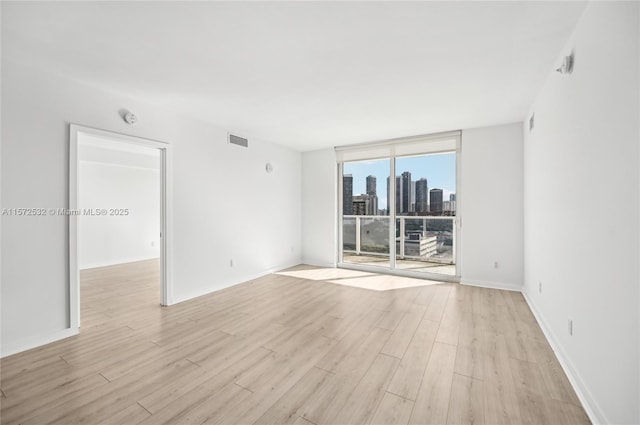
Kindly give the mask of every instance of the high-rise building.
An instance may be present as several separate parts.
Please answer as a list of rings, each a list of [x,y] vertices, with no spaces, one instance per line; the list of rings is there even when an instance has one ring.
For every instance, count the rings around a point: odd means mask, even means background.
[[[444,215],[448,215],[451,216],[455,215],[456,209],[456,202],[455,200],[453,201],[445,201],[443,202],[444,206],[443,205],[443,210],[446,214]]]
[[[401,213],[402,209],[402,193],[403,195],[402,186],[402,181],[400,176],[395,176],[395,207],[397,215]],[[388,206],[387,209],[387,214],[390,214],[390,208],[389,204],[390,196],[390,179],[391,178],[387,177],[387,202]]]
[[[402,173],[402,192],[403,196],[400,198],[402,199],[401,206],[401,210],[403,214],[408,214],[411,210],[411,202],[412,204],[411,195],[411,173],[407,171]]]
[[[430,197],[430,212],[435,213],[441,213],[443,210],[443,190],[435,188],[429,191]]]
[[[366,194],[369,195],[377,195],[376,188],[376,177],[372,175],[370,175],[366,177]]]
[[[427,178],[422,178],[416,182],[416,191],[415,210],[417,214],[426,213],[429,211],[428,206],[428,195],[429,197]]]
[[[353,207],[352,209],[354,215],[369,215],[370,209],[370,205],[371,201],[369,195],[363,194],[355,195],[354,194],[352,203]]]
[[[390,209],[390,179],[391,178],[387,177],[386,191],[387,205],[386,211],[387,215],[390,215],[391,214]]]
[[[449,196],[449,201],[456,201],[456,195],[455,193],[451,193]]]
[[[366,193],[369,197],[369,207],[366,215],[378,215],[378,201],[376,183],[376,177],[372,175],[368,175],[366,179]]]
[[[411,203],[410,210],[411,212],[415,212],[416,211],[415,207],[416,203],[416,181],[412,181],[411,184]]]
[[[379,214],[378,209],[378,199],[377,195],[371,195],[370,198],[370,207],[368,213],[368,215],[377,215]]]
[[[343,215],[353,215],[353,178],[351,174],[347,174],[343,176]]]
[[[402,181],[400,176],[396,176],[395,178],[396,180],[395,184],[396,188],[396,197],[395,201],[396,209],[396,215],[397,215],[401,214],[402,210],[403,190]]]

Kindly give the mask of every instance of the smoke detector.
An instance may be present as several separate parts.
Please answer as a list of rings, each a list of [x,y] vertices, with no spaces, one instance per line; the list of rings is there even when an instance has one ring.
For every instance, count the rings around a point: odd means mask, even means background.
[[[138,119],[136,115],[129,111],[128,111],[124,114],[124,118],[123,116],[125,122],[130,125],[134,125],[137,123]]]

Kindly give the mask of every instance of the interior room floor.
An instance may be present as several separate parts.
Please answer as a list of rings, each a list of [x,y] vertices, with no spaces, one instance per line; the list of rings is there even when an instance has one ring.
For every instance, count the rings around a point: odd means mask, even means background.
[[[6,424],[255,424],[436,424],[455,423],[496,424],[584,424],[590,423],[567,379],[520,293],[425,281],[395,282],[396,277],[356,273],[352,271],[299,266],[169,307],[159,308],[157,262],[150,261],[84,271],[81,276],[82,328],[78,336],[2,359],[1,387],[2,393],[1,423]],[[359,279],[379,282],[366,288],[344,283]]]

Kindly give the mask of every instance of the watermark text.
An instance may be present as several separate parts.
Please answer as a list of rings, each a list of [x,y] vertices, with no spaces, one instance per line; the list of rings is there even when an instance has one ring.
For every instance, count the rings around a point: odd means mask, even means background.
[[[79,209],[57,208],[2,208],[1,212],[2,216],[128,216],[131,211],[127,208],[87,208]]]

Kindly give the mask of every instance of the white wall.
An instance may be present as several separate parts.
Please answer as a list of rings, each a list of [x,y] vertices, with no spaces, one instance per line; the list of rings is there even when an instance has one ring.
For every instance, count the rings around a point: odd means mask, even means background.
[[[337,169],[336,158],[334,148],[315,151],[306,152],[302,153],[302,167],[303,171],[302,184],[302,212],[303,244],[302,251],[303,262],[307,264],[332,267],[336,265],[337,253],[336,249],[337,243],[337,220],[336,216],[337,202]]]
[[[639,269],[639,138],[639,22],[638,2],[596,2],[589,4],[563,54],[575,51],[575,68],[572,75],[562,75],[550,70],[548,78],[531,111],[536,113],[533,133],[525,132],[525,293],[594,421],[604,423],[640,423],[639,400]],[[573,319],[574,336],[568,334],[568,319]],[[537,291],[539,281],[543,286],[542,292]]]
[[[249,149],[227,144],[225,130],[163,110],[158,107],[2,60],[2,207],[68,207],[69,123],[77,124],[172,143],[172,182],[173,206],[171,217],[173,234],[171,267],[174,292],[168,296],[176,302],[213,291],[301,261],[301,154],[258,140],[251,140]],[[1,338],[3,356],[66,335],[69,317],[68,222],[66,217],[4,217],[2,221]],[[134,126],[126,125],[118,114],[124,107],[138,114],[139,122]],[[264,171],[267,160],[273,164],[275,170],[270,175]]]
[[[499,126],[464,130],[462,134],[461,161],[461,188],[458,200],[461,215],[460,269],[461,283],[491,287],[521,290],[523,282],[523,147],[522,122]]]
[[[78,240],[78,256],[79,268],[84,269],[156,258],[160,255],[159,233],[160,229],[160,174],[159,169],[140,168],[108,163],[81,161],[79,169],[79,206],[81,210],[90,209],[127,209],[129,213],[118,215],[79,215],[78,220],[79,235]],[[155,158],[159,162],[159,155]]]

